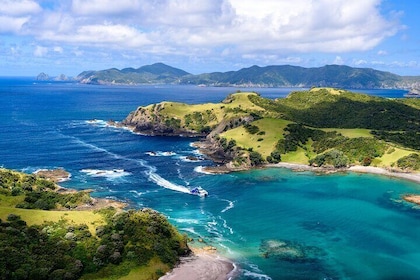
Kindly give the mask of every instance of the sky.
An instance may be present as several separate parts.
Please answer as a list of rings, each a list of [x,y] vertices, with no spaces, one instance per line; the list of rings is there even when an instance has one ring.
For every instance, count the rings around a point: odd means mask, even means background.
[[[285,64],[306,67],[319,67],[330,64],[348,65],[353,67],[372,68],[402,75],[420,76],[420,1],[416,0],[0,0],[0,76],[35,76],[42,71],[53,77],[59,75],[76,76],[84,70],[100,70],[114,68],[138,67],[160,62],[182,69],[193,74],[230,71],[253,66],[281,65]]]

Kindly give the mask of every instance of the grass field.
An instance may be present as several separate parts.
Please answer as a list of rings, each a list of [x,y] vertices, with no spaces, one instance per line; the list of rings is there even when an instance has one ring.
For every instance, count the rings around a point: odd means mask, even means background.
[[[221,137],[225,137],[229,140],[232,139],[236,139],[237,145],[246,149],[251,148],[260,153],[265,159],[273,151],[279,139],[283,139],[283,129],[291,122],[286,120],[278,119],[265,118],[252,122],[251,124],[256,126],[259,128],[259,132],[266,132],[262,135],[258,135],[258,133],[252,134],[248,133],[243,126],[232,129],[225,132],[221,134]],[[263,139],[259,141],[259,139]]]
[[[183,103],[173,102],[162,102],[163,108],[159,113],[163,115],[181,120],[181,124],[185,126],[185,116],[189,114],[210,112],[216,116],[216,119],[206,124],[211,126],[217,124],[224,119],[243,115],[247,115],[252,111],[263,111],[264,109],[256,105],[249,100],[248,96],[256,93],[245,92],[243,93],[236,93],[231,95],[228,103],[208,103],[191,105]],[[149,105],[146,108],[150,110],[156,105]]]
[[[369,138],[373,138],[373,136],[370,132],[372,131],[368,129],[349,129],[329,128],[324,128],[320,130],[322,130],[326,132],[335,131],[341,134],[346,137],[351,138],[365,137]]]
[[[309,160],[307,156],[306,155],[306,151],[300,147],[294,152],[290,152],[286,154],[282,154],[282,162],[294,163],[303,164],[309,164]]]
[[[394,163],[399,159],[412,153],[414,152],[412,151],[394,147],[394,151],[391,153],[385,153],[382,157],[377,159],[378,161],[379,162],[374,162],[379,166],[384,167],[391,166],[392,163]]]
[[[92,211],[53,211],[51,210],[47,211],[43,210],[23,209],[6,206],[4,206],[1,202],[0,207],[0,217],[2,220],[6,220],[8,215],[12,213],[20,216],[29,226],[34,225],[41,224],[45,222],[56,222],[62,219],[64,219],[73,224],[86,224],[88,227],[92,235],[95,235],[96,227],[105,224],[105,222],[102,215],[95,213]]]

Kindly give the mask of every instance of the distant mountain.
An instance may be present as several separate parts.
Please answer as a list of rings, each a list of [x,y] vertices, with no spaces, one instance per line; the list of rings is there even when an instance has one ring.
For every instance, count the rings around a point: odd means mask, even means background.
[[[144,66],[137,69],[131,68],[127,68],[120,70],[114,68],[100,71],[86,71],[81,73],[77,78],[81,83],[96,84],[155,84],[159,83],[174,84],[185,84],[215,86],[267,87],[310,87],[314,86],[348,88],[410,88],[414,85],[420,83],[420,76],[414,77],[407,77],[401,76],[388,72],[381,71],[369,68],[357,68],[341,65],[328,65],[316,68],[306,68],[297,66],[285,65],[260,67],[254,66],[236,71],[207,73],[196,75],[189,74],[185,71],[160,63]]]
[[[161,63],[155,63],[155,64],[143,66],[137,69],[131,68],[125,68],[120,70],[113,68],[107,70],[93,71],[85,71],[79,74],[77,78],[81,83],[94,84],[166,84],[179,83],[182,76],[191,75],[187,72]]]
[[[220,72],[184,77],[181,82],[187,84],[200,84],[226,86],[247,86],[280,87],[313,87],[311,86],[324,87],[357,88],[388,88],[403,87],[404,81],[404,77],[387,72],[366,68],[356,68],[340,65],[328,65],[316,68],[306,68],[297,66],[285,65],[279,66],[268,66],[264,67],[254,66],[236,71],[221,73]],[[416,80],[420,80],[419,76]]]

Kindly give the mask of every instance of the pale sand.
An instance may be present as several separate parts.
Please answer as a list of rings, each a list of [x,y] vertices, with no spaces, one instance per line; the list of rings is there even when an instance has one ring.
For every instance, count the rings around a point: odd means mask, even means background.
[[[383,168],[367,166],[353,166],[347,169],[350,170],[348,171],[363,173],[367,173],[383,175],[393,177],[400,178],[420,183],[420,173],[416,172],[416,173],[413,172],[407,173],[389,170]]]
[[[337,169],[331,168],[315,167],[307,165],[281,162],[277,164],[270,164],[266,166],[271,167],[275,167],[286,168],[299,171],[301,170],[305,171],[324,172],[326,173],[338,171],[338,172],[347,171],[359,173],[366,173],[382,175],[404,179],[420,183],[420,172],[402,172],[398,171],[390,170],[384,168],[368,166],[352,166],[348,168]]]
[[[236,268],[233,263],[226,259],[225,259],[214,253],[198,249],[193,249],[194,252],[192,256],[182,258],[181,263],[170,272],[158,279],[161,280],[221,280],[234,279],[236,271]]]

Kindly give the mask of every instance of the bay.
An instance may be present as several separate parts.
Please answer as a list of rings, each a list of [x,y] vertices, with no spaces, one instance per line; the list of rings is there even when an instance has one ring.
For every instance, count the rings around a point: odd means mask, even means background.
[[[211,175],[200,173],[200,167],[213,164],[201,156],[190,144],[197,139],[169,137],[149,137],[106,126],[105,120],[121,120],[138,106],[167,100],[190,103],[219,102],[228,94],[240,90],[256,91],[269,98],[283,98],[293,89],[287,88],[251,89],[194,87],[190,86],[97,86],[58,82],[39,82],[26,78],[0,78],[0,166],[30,172],[43,168],[63,168],[72,173],[71,180],[63,183],[64,187],[94,190],[93,196],[112,198],[127,202],[134,208],[147,207],[153,208],[165,214],[174,225],[194,239],[195,245],[204,245],[197,241],[200,237],[208,244],[217,247],[220,253],[236,261],[242,279],[417,279],[420,274],[420,222],[420,210],[399,200],[404,193],[420,193],[419,184],[374,175],[347,173],[320,176],[309,172],[294,172],[280,168],[256,170],[220,175]],[[211,194],[204,199],[173,190],[174,186],[184,190],[199,185]],[[370,90],[361,92],[386,97],[402,97],[406,91],[390,90]],[[189,161],[188,156],[200,157],[200,161]]]

